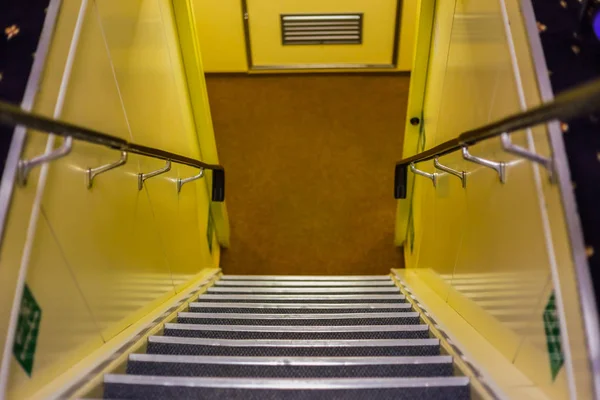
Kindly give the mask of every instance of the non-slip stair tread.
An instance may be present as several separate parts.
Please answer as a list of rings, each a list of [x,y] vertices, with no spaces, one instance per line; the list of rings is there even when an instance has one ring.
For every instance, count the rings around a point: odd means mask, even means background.
[[[253,399],[274,399],[278,398],[295,399],[326,399],[337,398],[342,399],[433,399],[469,399],[469,379],[462,377],[412,378],[330,378],[326,379],[314,378],[310,379],[232,378],[170,377],[134,375],[106,375],[104,379],[105,385],[105,397],[130,399],[135,398],[160,399],[167,398],[226,399],[234,398]]]
[[[229,313],[224,313],[180,312],[178,316],[199,318],[222,319],[244,319],[282,320],[292,320],[297,319],[304,320],[317,319],[321,320],[332,319],[372,319],[414,317],[419,315],[415,312],[394,312],[372,313],[340,313],[322,314],[318,313],[312,314],[287,314],[283,313],[273,314],[250,314],[232,315]]]
[[[281,326],[324,325],[384,325],[407,324],[420,324],[420,319],[419,314],[415,312],[405,311],[406,312],[383,313],[352,313],[308,314],[259,314],[182,312],[178,314],[178,323],[227,324],[234,325],[238,324],[249,325],[277,325]]]
[[[385,280],[350,281],[274,281],[264,280],[260,281],[224,280],[216,281],[214,286],[231,287],[308,287],[306,288],[329,287],[333,288],[342,287],[349,287],[356,288],[369,287],[392,286],[396,284],[390,279]]]
[[[198,355],[260,357],[358,357],[381,356],[419,356],[440,355],[439,341],[435,339],[403,339],[381,340],[234,340],[155,336],[148,339],[147,354]]]
[[[452,357],[448,355],[416,357],[318,357],[228,357],[173,355],[147,354],[140,354],[136,353],[129,356],[129,361],[152,362],[213,364],[263,365],[276,366],[313,366],[317,365],[324,366],[371,365],[394,365],[398,364],[407,365],[452,363]]]
[[[202,330],[227,330],[246,331],[269,332],[273,331],[282,332],[363,332],[378,331],[382,332],[387,331],[429,331],[428,326],[424,324],[406,325],[384,325],[372,326],[362,325],[340,326],[266,326],[244,325],[212,325],[190,324],[168,323],[164,325],[166,329],[179,329]]]
[[[410,346],[439,346],[439,339],[434,338],[422,339],[400,339],[390,340],[386,339],[380,340],[233,340],[221,339],[217,340],[211,339],[188,338],[157,336],[149,336],[148,343],[190,344],[197,345],[223,346],[240,347],[375,347]]]
[[[294,293],[299,294],[333,294],[337,293],[342,294],[344,293],[358,295],[362,293],[366,294],[381,293],[398,293],[400,292],[398,288],[394,286],[366,287],[360,287],[356,288],[352,287],[340,287],[326,288],[320,287],[316,288],[308,287],[228,287],[212,286],[207,289],[207,293],[226,293],[230,294],[237,293],[244,294],[242,293],[259,294],[269,293],[280,294],[290,294]]]
[[[328,294],[322,294],[318,295],[310,294],[229,294],[212,294],[204,294],[197,299],[196,302],[227,302],[252,303],[257,302],[264,303],[268,302],[279,303],[312,303],[316,304],[323,303],[335,303],[340,304],[361,302],[376,303],[399,303],[406,302],[405,296],[401,294],[340,294],[336,295]]]
[[[219,280],[266,280],[289,281],[339,281],[343,280],[352,281],[381,280],[391,279],[391,275],[356,275],[336,276],[314,275],[302,275],[298,276],[290,275],[223,275]]]
[[[257,313],[264,314],[271,313],[275,314],[280,313],[302,313],[306,314],[315,313],[354,313],[412,311],[412,306],[408,303],[387,304],[381,303],[360,303],[334,304],[326,303],[317,305],[304,303],[256,303],[252,304],[244,303],[195,302],[189,304],[189,312],[219,313]]]
[[[329,358],[271,357],[223,357],[133,354],[128,359],[127,374],[171,376],[251,377],[272,378],[335,378],[352,377],[356,378],[367,377],[425,377],[452,376],[453,368],[451,356],[401,357],[333,357]]]
[[[429,327],[423,324],[417,325],[396,325],[388,326],[384,325],[324,326],[313,325],[307,326],[271,326],[249,325],[215,325],[170,323],[165,325],[163,335],[168,336],[237,339],[290,339],[321,340],[384,339],[429,338]]]

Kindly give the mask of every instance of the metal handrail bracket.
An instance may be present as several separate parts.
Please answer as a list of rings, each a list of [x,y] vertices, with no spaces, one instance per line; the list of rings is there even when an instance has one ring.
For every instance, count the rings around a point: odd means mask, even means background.
[[[551,158],[542,156],[538,154],[532,152],[520,146],[513,144],[510,135],[507,133],[503,133],[501,136],[501,141],[503,149],[507,152],[518,156],[526,159],[532,162],[542,165],[548,172],[550,181],[554,182],[554,172],[553,162]]]
[[[497,162],[485,159],[480,157],[474,156],[470,154],[467,146],[462,148],[462,155],[465,160],[478,164],[496,171],[499,177],[499,179],[502,184],[506,183],[506,164],[503,162]]]
[[[458,171],[446,166],[442,165],[439,161],[439,157],[434,158],[434,166],[435,168],[448,173],[461,179],[461,183],[463,188],[466,188],[466,173],[463,171]]]
[[[110,170],[117,168],[127,163],[128,156],[127,152],[123,151],[121,153],[121,158],[117,161],[113,163],[104,165],[94,168],[88,168],[86,172],[86,185],[88,189],[91,189],[93,185],[93,181],[95,177]]]
[[[27,160],[19,160],[17,170],[17,182],[24,187],[27,183],[28,176],[31,170],[36,167],[41,165],[64,157],[70,153],[73,147],[72,137],[66,137],[61,146],[58,148],[48,153],[43,154]]]
[[[414,174],[422,176],[427,178],[431,180],[433,184],[434,188],[438,187],[437,186],[437,175],[434,171],[434,173],[428,173],[420,170],[415,167],[414,163],[410,163],[410,169]]]
[[[171,167],[171,161],[167,159],[165,167],[161,168],[161,169],[146,173],[139,173],[138,176],[138,190],[142,191],[144,184],[146,180],[170,171]]]
[[[203,177],[204,175],[204,169],[200,169],[199,173],[197,175],[187,178],[182,179],[180,178],[177,179],[177,193],[180,193],[182,188],[184,184],[197,180]]]

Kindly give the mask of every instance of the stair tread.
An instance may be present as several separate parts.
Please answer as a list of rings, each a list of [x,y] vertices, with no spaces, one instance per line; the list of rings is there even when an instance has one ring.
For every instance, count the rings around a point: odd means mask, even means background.
[[[389,278],[385,280],[349,281],[285,281],[263,280],[259,281],[225,280],[226,281],[220,280],[215,282],[215,286],[230,287],[350,287],[355,288],[385,286],[394,286],[394,282]]]
[[[368,294],[373,293],[398,293],[400,292],[398,288],[394,286],[389,286],[376,287],[337,287],[329,288],[319,287],[315,288],[305,287],[228,287],[212,286],[207,289],[207,293],[276,293],[278,294],[305,293],[309,294],[314,293],[330,294],[335,293],[351,293],[355,295],[362,293]]]
[[[285,366],[312,366],[316,365],[323,366],[373,365],[417,364],[429,364],[452,363],[452,356],[409,356],[387,357],[241,357],[219,356],[201,356],[179,355],[149,354],[132,354],[128,357],[130,361],[162,362],[173,363],[223,364],[256,365]]]
[[[195,302],[203,302],[209,300],[212,302],[219,301],[230,301],[234,300],[238,302],[250,303],[271,301],[274,302],[302,302],[318,304],[324,302],[342,304],[348,302],[357,302],[355,301],[367,302],[398,303],[407,301],[403,294],[337,294],[339,295],[329,294],[314,295],[306,294],[228,294],[221,294],[207,293],[199,297]]]
[[[275,339],[265,340],[211,339],[161,336],[149,336],[148,343],[187,344],[209,346],[254,347],[375,347],[416,346],[439,346],[439,340],[434,338],[420,339],[382,339],[362,340],[358,339],[350,340],[287,340]]]
[[[355,281],[376,280],[392,279],[390,275],[348,275],[344,276],[308,275],[223,275],[220,280],[277,280],[281,281],[310,280],[314,281],[319,280],[323,281],[334,280],[332,281],[341,280]]]
[[[281,378],[277,379],[267,378],[254,378],[248,379],[238,378],[172,377],[116,374],[107,374],[104,378],[104,383],[114,383],[154,385],[183,385],[189,387],[211,387],[257,389],[307,389],[311,390],[326,389],[363,388],[399,388],[420,387],[465,386],[469,384],[469,377],[448,377],[426,378],[417,377],[405,378],[334,378],[322,379],[318,378],[306,379],[297,379]]]
[[[426,324],[404,325],[372,325],[326,326],[275,326],[237,325],[215,325],[167,323],[164,329],[178,329],[201,330],[223,330],[246,331],[269,332],[361,332],[367,332],[375,330],[380,331],[419,331],[423,330],[428,331],[429,329]]]
[[[280,313],[276,314],[234,313],[212,313],[190,312],[180,312],[177,316],[188,318],[232,319],[246,319],[257,320],[255,319],[267,320],[271,319],[276,320],[291,320],[328,319],[367,319],[390,318],[403,318],[418,317],[418,312],[393,312],[371,313],[332,313],[298,314]]]
[[[189,308],[228,308],[251,309],[371,309],[375,310],[380,309],[410,309],[413,307],[408,303],[398,303],[394,304],[384,303],[347,303],[343,304],[321,303],[316,305],[309,303],[241,303],[219,302],[193,302],[189,304]]]

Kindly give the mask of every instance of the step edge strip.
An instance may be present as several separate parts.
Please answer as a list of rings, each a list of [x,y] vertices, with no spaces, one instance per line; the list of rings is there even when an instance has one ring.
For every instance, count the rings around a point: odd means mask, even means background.
[[[367,309],[371,308],[374,309],[393,308],[404,309],[413,307],[408,303],[342,303],[338,304],[324,303],[238,303],[216,302],[193,302],[189,304],[190,308],[238,308],[259,309],[263,308],[268,309],[276,309],[280,308],[289,309],[349,309],[347,308]]]
[[[266,378],[226,378],[174,377],[135,375],[123,375],[109,374],[104,377],[104,384],[118,384],[141,385],[198,387],[215,388],[249,389],[286,390],[325,390],[348,389],[374,389],[448,387],[460,387],[469,385],[469,378],[463,377],[409,378],[336,378],[324,379],[320,378],[306,379],[296,379],[282,378],[278,379]]]
[[[391,279],[391,275],[342,275],[338,276],[310,275],[233,275],[223,275],[219,280],[254,280],[252,281],[261,280],[288,281],[300,281],[305,280],[322,281],[337,280],[341,281],[344,280],[353,281],[376,280],[382,280]]]
[[[258,294],[212,294],[206,293],[201,296],[201,298],[222,299],[261,299],[268,300],[287,299],[310,300],[349,300],[353,299],[374,300],[385,300],[383,299],[391,300],[395,299],[402,300],[406,299],[405,295],[399,293],[389,294],[372,294],[362,295],[356,294],[324,295],[318,296],[314,295],[292,294],[274,294],[270,295]]]
[[[217,346],[226,347],[286,347],[290,348],[339,347],[393,347],[416,346],[439,346],[439,339],[434,338],[422,339],[367,339],[363,340],[359,339],[351,340],[299,340],[277,339],[214,339],[162,336],[149,336],[148,343],[191,345]]]
[[[294,326],[238,325],[195,324],[173,323],[166,323],[165,329],[181,330],[216,331],[259,332],[274,332],[303,333],[342,332],[368,332],[377,331],[381,332],[400,331],[429,331],[429,326],[425,324],[387,325],[371,325],[367,326],[363,325],[345,326]]]
[[[270,293],[283,294],[287,293],[291,294],[296,293],[327,293],[331,292],[340,293],[388,293],[399,293],[398,287],[391,285],[393,286],[371,287],[358,287],[360,288],[350,287],[322,288],[314,288],[292,287],[287,288],[267,287],[229,287],[213,286],[208,289],[208,293]]]
[[[419,365],[442,364],[452,364],[452,356],[408,356],[386,357],[246,357],[212,356],[175,355],[153,354],[144,354],[138,353],[129,355],[129,361],[143,362],[197,364],[238,365],[290,366],[342,366],[365,365]]]
[[[270,319],[300,320],[337,319],[370,319],[393,318],[415,318],[420,316],[417,312],[391,312],[369,313],[344,313],[336,314],[332,313],[310,314],[267,314],[233,313],[209,313],[187,312],[180,312],[177,316],[182,318],[229,319],[261,319],[265,320]]]
[[[225,280],[216,281],[215,286],[226,287],[290,287],[294,287],[298,288],[303,287],[328,287],[335,288],[339,287],[352,288],[368,287],[387,286],[394,286],[393,281],[390,279],[387,280],[367,281],[270,281],[266,280],[262,281]]]

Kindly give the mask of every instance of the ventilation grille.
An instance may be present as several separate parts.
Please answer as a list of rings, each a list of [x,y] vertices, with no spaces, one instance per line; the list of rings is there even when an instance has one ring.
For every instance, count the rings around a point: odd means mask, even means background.
[[[356,14],[281,14],[282,40],[283,45],[310,45],[333,44],[362,44],[363,18],[363,13]]]

